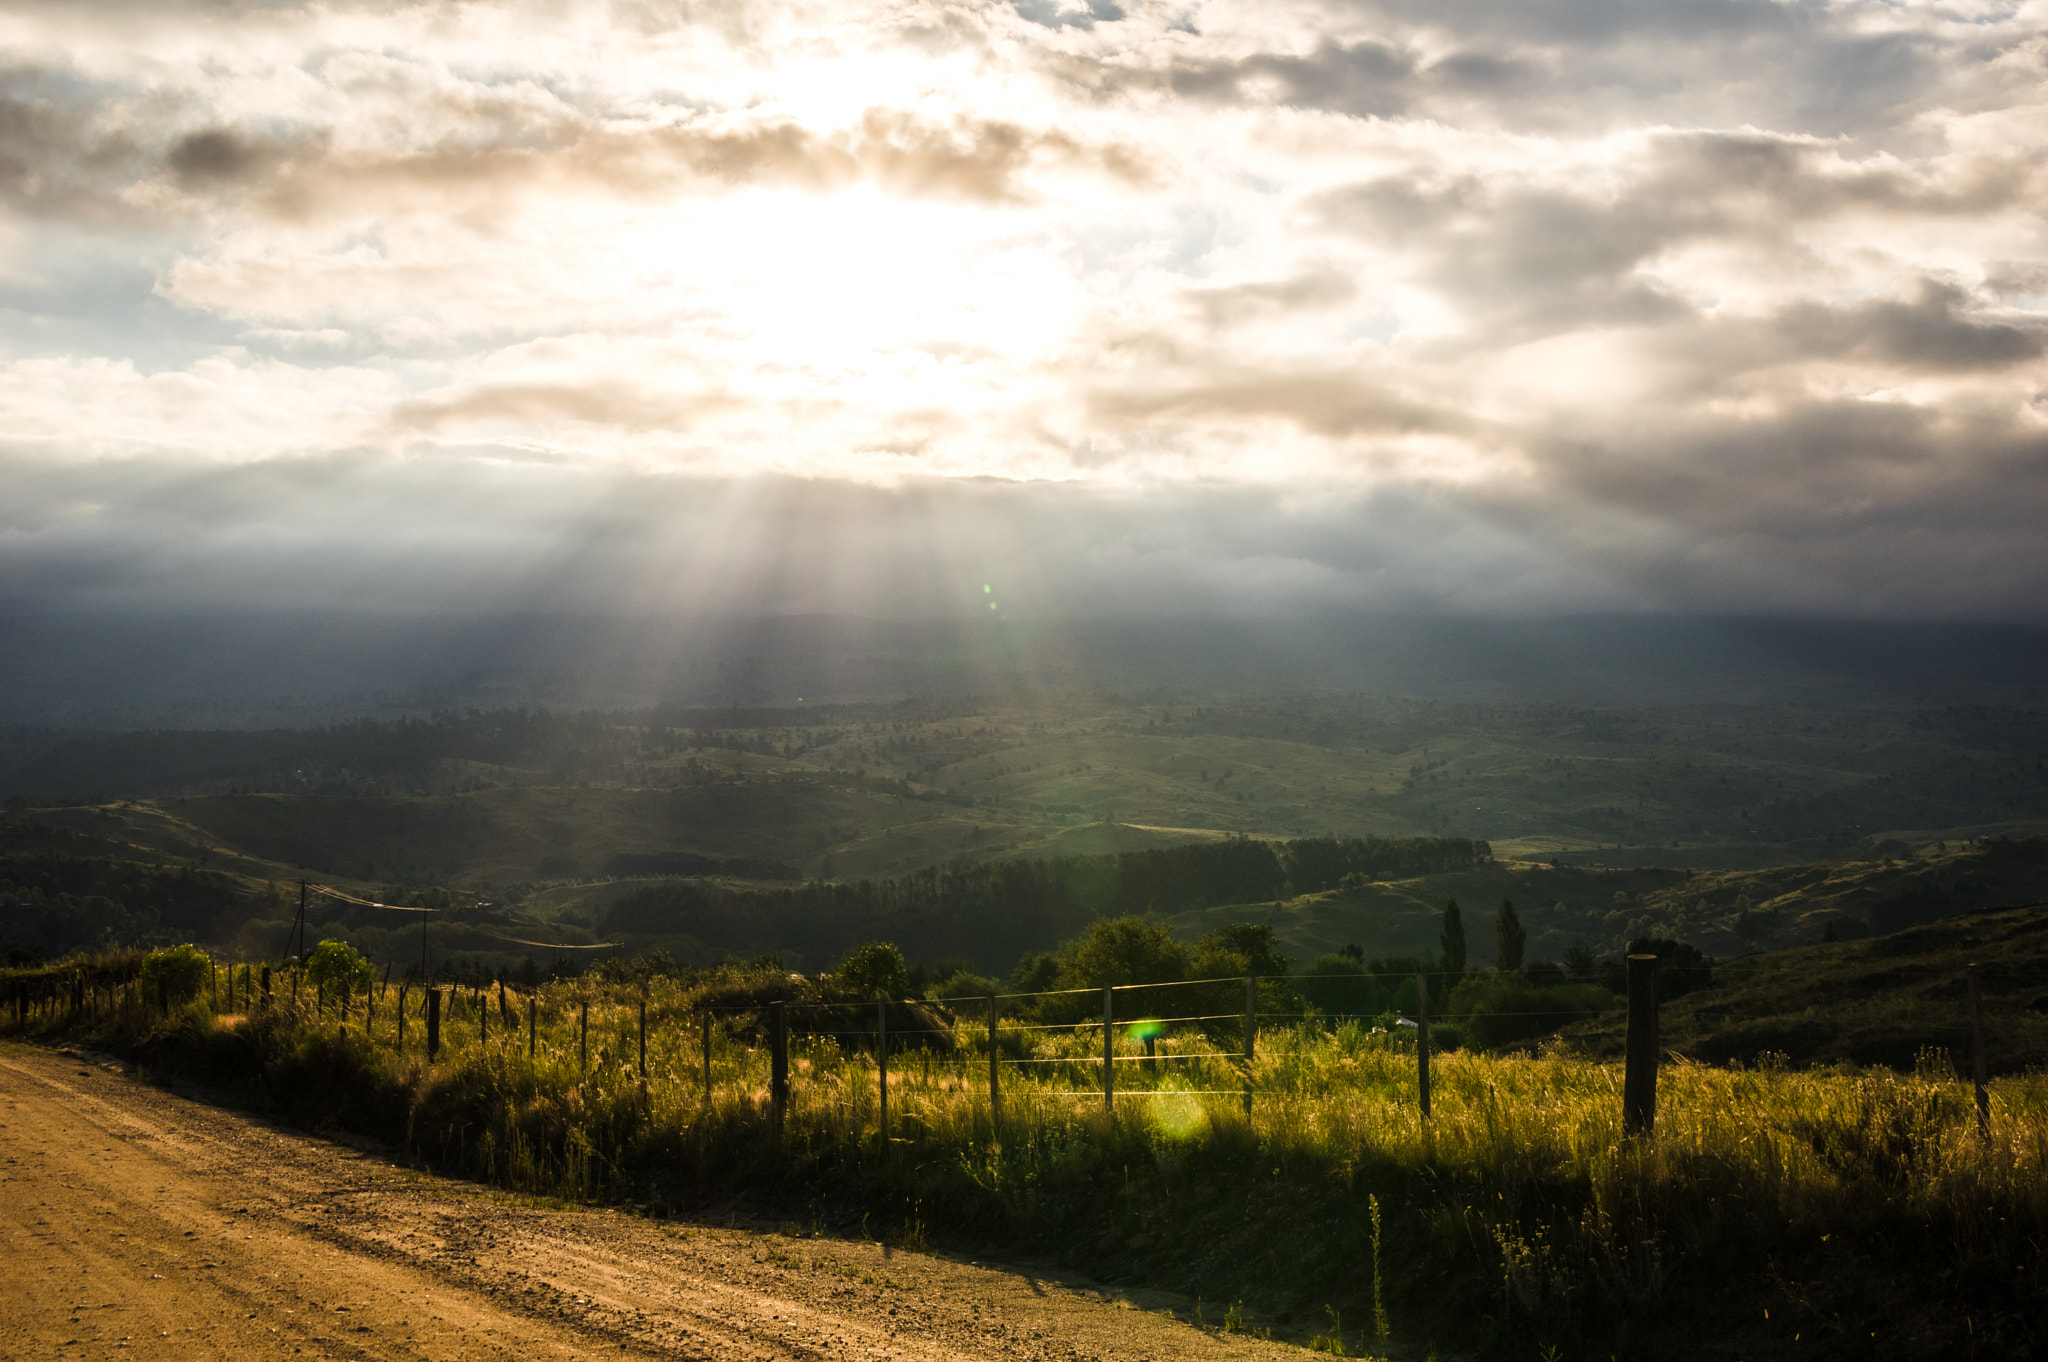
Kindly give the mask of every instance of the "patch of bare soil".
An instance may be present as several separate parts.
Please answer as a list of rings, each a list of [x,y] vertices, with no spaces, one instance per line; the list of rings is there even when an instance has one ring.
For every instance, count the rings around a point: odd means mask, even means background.
[[[472,1185],[432,1178],[394,1164],[388,1156],[287,1131],[122,1077],[116,1065],[9,1045],[0,1051],[0,1348],[6,1358],[158,1355],[165,1358],[536,1359],[637,1356],[715,1359],[989,1358],[1180,1362],[1301,1356],[1284,1345],[1201,1331],[1167,1313],[1188,1304],[1172,1296],[1106,1290],[1070,1277],[961,1262],[864,1243],[657,1221],[611,1211],[534,1209]]]

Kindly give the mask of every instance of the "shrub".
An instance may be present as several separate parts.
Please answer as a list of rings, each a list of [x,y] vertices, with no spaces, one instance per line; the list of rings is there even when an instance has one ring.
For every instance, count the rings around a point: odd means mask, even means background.
[[[329,939],[321,941],[308,958],[306,972],[312,983],[328,992],[340,996],[367,992],[376,983],[373,967],[347,943],[339,940]]]
[[[843,990],[859,997],[870,997],[880,993],[898,999],[908,991],[909,971],[901,950],[892,942],[869,942],[854,948],[833,972],[833,981]]]
[[[935,1000],[942,1000],[984,997],[1001,991],[1001,984],[995,979],[980,975],[970,969],[961,969],[955,971],[927,990],[927,996]]]
[[[1482,1048],[1494,1048],[1550,1035],[1564,1026],[1612,1008],[1618,1000],[1606,990],[1594,985],[1561,985],[1541,988],[1520,974],[1493,974],[1468,978],[1453,991],[1449,1012],[1463,1023],[1469,1041]]]
[[[145,997],[156,998],[159,988],[170,1002],[180,1003],[192,1000],[207,983],[213,967],[210,957],[189,944],[152,950],[144,959],[139,977]]]

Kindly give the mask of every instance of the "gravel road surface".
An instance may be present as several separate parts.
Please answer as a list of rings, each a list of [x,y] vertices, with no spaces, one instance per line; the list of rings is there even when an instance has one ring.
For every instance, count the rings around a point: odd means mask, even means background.
[[[432,1178],[392,1164],[388,1155],[309,1137],[138,1082],[87,1056],[0,1045],[0,1356],[12,1359],[71,1357],[435,1359],[641,1357],[724,1359],[1059,1359],[1068,1362],[1187,1362],[1303,1356],[1293,1347],[1201,1331],[1166,1314],[1179,1298],[1095,1287],[1076,1278],[890,1250],[881,1245],[659,1221],[611,1211],[538,1209],[467,1183]]]

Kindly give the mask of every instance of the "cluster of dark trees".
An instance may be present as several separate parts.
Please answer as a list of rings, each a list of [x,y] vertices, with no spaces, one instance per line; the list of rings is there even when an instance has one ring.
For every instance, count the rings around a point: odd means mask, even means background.
[[[103,838],[26,821],[0,820],[0,951],[20,960],[59,956],[69,951],[113,945],[151,945],[213,936],[236,926],[252,908],[247,889],[230,876],[203,869],[164,866],[128,859]]]
[[[936,867],[893,879],[847,883],[816,882],[786,889],[742,889],[701,882],[652,885],[617,899],[601,927],[608,936],[685,937],[710,951],[748,955],[764,949],[791,950],[807,960],[835,960],[862,940],[916,941],[921,955],[963,957],[984,970],[1003,970],[1023,955],[1075,936],[1096,919],[1164,914],[1335,888],[1351,875],[1382,879],[1468,868],[1491,858],[1487,843],[1460,838],[1255,840],[1233,839],[1139,852]]]
[[[1525,965],[1526,932],[1512,900],[1504,897],[1494,915],[1497,969],[1481,974],[1467,972],[1467,939],[1463,913],[1455,898],[1446,902],[1437,958],[1397,957],[1367,961],[1355,945],[1311,963],[1298,985],[1305,1000],[1326,1015],[1364,1017],[1415,1012],[1425,989],[1432,1009],[1453,1024],[1446,1038],[1496,1046],[1534,1039],[1612,1008],[1627,986],[1623,959],[1597,960],[1588,950],[1574,949],[1564,962],[1537,961]],[[1695,946],[1669,938],[1643,938],[1630,942],[1626,953],[1658,956],[1657,994],[1661,1002],[1711,985],[1713,963]]]
[[[364,781],[389,783],[402,790],[423,791],[435,787],[447,762],[466,762],[544,772],[554,779],[570,778],[624,758],[643,755],[640,735],[614,726],[598,714],[562,714],[523,708],[382,721],[358,720],[322,728],[196,731],[170,730],[54,735],[5,778],[11,790],[31,796],[93,791],[109,796],[144,796],[170,791],[223,787],[300,792]]]

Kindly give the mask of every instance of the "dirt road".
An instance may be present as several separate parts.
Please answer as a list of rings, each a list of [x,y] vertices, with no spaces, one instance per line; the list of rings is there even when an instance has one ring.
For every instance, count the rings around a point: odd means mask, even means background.
[[[1171,1298],[1124,1295],[1045,1275],[973,1265],[861,1243],[662,1222],[613,1212],[528,1209],[483,1189],[409,1172],[383,1156],[288,1132],[142,1084],[85,1059],[10,1045],[0,1048],[0,1355],[10,1359],[112,1355],[174,1358],[549,1359],[650,1356],[715,1359],[990,1358],[1178,1362],[1303,1356],[1291,1347],[1201,1332],[1164,1314]]]

